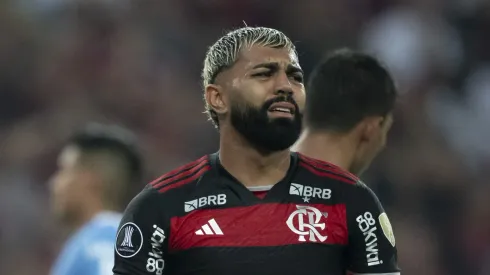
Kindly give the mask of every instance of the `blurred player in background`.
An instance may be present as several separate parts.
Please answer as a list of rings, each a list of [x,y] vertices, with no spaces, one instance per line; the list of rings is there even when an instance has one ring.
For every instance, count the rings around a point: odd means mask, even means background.
[[[309,157],[321,160],[335,165],[354,174],[359,175],[368,168],[372,161],[385,146],[388,132],[393,122],[392,114],[397,96],[397,92],[394,81],[387,70],[372,56],[347,49],[342,49],[333,52],[317,65],[309,79],[305,115],[305,125],[303,133],[293,149]],[[377,234],[381,230],[386,237],[379,241],[376,250],[380,252],[380,265],[362,265],[349,267],[352,272],[363,274],[392,274],[393,268],[389,263],[393,254],[383,252],[392,250],[391,246],[395,246],[394,235],[388,218],[379,202],[379,212]],[[380,236],[378,235],[364,234],[367,244]],[[353,246],[348,248],[348,253],[355,254],[357,249],[367,249]],[[361,221],[358,225],[363,232]],[[361,216],[360,221],[366,220]],[[364,255],[369,258],[371,254]]]
[[[116,232],[121,216],[120,212],[124,209],[132,186],[141,182],[142,166],[139,154],[136,148],[132,134],[123,129],[116,126],[106,126],[92,123],[85,131],[79,133],[72,137],[62,151],[59,157],[57,170],[51,181],[52,205],[54,214],[71,233],[52,270],[51,275],[103,275],[112,274],[114,241],[116,236]]]
[[[119,275],[166,274],[232,274],[236,275],[265,274],[306,274],[345,275],[347,269],[362,273],[375,273],[394,274],[398,272],[395,247],[378,232],[380,209],[378,200],[365,185],[360,184],[358,178],[339,167],[303,156],[289,150],[301,133],[305,94],[303,75],[295,48],[290,39],[281,32],[273,29],[245,27],[231,32],[220,38],[208,51],[205,59],[203,73],[206,106],[209,116],[220,132],[220,150],[167,173],[147,186],[130,204],[124,214],[116,240],[114,273]],[[364,231],[359,230],[360,223]]]
[[[385,146],[388,132],[392,126],[393,120],[392,114],[397,96],[397,92],[394,81],[387,70],[372,56],[347,49],[341,49],[330,54],[314,69],[309,79],[305,117],[305,128],[294,149],[310,157],[330,162],[359,176],[369,166],[372,161]]]

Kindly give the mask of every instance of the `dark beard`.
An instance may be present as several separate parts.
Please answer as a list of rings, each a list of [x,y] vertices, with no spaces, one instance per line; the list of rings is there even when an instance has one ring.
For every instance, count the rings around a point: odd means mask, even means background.
[[[231,123],[236,130],[253,146],[260,151],[264,153],[270,153],[287,149],[295,143],[299,137],[302,129],[302,116],[296,103],[291,97],[278,97],[268,101],[260,108],[256,108],[249,105],[233,105],[231,112]],[[296,109],[293,119],[287,118],[269,118],[268,114],[268,110],[272,104],[285,101],[294,104]]]

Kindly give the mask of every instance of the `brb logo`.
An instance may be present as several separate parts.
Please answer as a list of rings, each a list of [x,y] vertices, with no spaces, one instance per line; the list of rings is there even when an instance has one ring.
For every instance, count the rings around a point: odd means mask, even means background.
[[[307,206],[303,206],[297,205],[297,210],[292,213],[289,217],[286,222],[287,226],[291,229],[292,232],[299,235],[298,241],[302,242],[306,242],[305,236],[309,234],[309,242],[317,242],[317,237],[320,242],[324,242],[327,238],[327,236],[323,236],[317,229],[325,230],[325,223],[320,223],[321,216],[327,217],[327,213],[322,214],[318,209],[313,207]]]
[[[309,203],[310,198],[326,199],[330,199],[331,197],[331,193],[332,193],[331,189],[323,189],[321,188],[308,186],[295,183],[291,183],[289,191],[290,196],[291,195],[295,195],[303,197],[303,201],[306,203]]]
[[[184,207],[185,212],[190,212],[199,208],[209,205],[222,205],[226,204],[226,194],[219,194],[217,195],[211,195],[199,198],[191,201],[185,202]]]

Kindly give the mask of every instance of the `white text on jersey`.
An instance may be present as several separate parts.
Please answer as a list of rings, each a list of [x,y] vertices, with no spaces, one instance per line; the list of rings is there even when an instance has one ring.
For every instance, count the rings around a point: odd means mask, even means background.
[[[289,191],[290,196],[291,195],[297,195],[303,197],[310,198],[310,197],[314,198],[323,199],[330,199],[331,197],[331,189],[326,189],[304,185],[299,184],[295,183],[291,183]]]
[[[147,271],[159,275],[163,274],[164,264],[162,246],[164,241],[166,237],[164,232],[161,228],[156,225],[153,225],[154,231],[151,237],[151,245],[152,247],[151,252],[148,253],[149,257],[147,260],[147,264],[146,267]]]
[[[378,265],[384,263],[378,258],[377,237],[375,233],[377,229],[375,220],[370,212],[366,212],[362,215],[359,215],[356,219],[359,228],[362,232],[364,236],[366,247],[366,257],[368,266],[373,266]]]
[[[185,212],[189,212],[208,205],[222,205],[226,204],[226,194],[220,194],[216,195],[211,195],[199,198],[191,201],[185,202],[184,208]]]

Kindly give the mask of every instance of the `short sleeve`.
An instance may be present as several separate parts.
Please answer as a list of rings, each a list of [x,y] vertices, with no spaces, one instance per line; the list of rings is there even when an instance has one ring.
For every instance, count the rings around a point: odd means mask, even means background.
[[[96,270],[96,262],[92,258],[87,255],[86,249],[86,245],[83,241],[78,238],[74,238],[69,242],[60,254],[50,274],[53,275],[80,275],[85,274],[92,273]]]
[[[349,230],[348,261],[348,270],[354,274],[399,274],[400,270],[397,263],[397,252],[394,234],[389,219],[377,197],[371,189],[362,183],[358,183],[351,195],[347,203],[348,226]]]
[[[91,272],[84,271],[83,274],[108,275],[112,274],[111,270],[114,262],[113,252],[113,248],[114,244],[112,240],[111,242],[104,240],[97,240],[97,238],[92,238],[96,240],[93,241],[88,245],[86,253],[87,257],[89,257],[92,265],[90,268]]]
[[[117,232],[115,248],[113,273],[119,275],[140,275],[155,274],[160,275],[164,273],[164,260],[163,258],[166,239],[164,229],[164,216],[158,204],[159,195],[156,190],[147,187],[131,201],[124,213]]]

